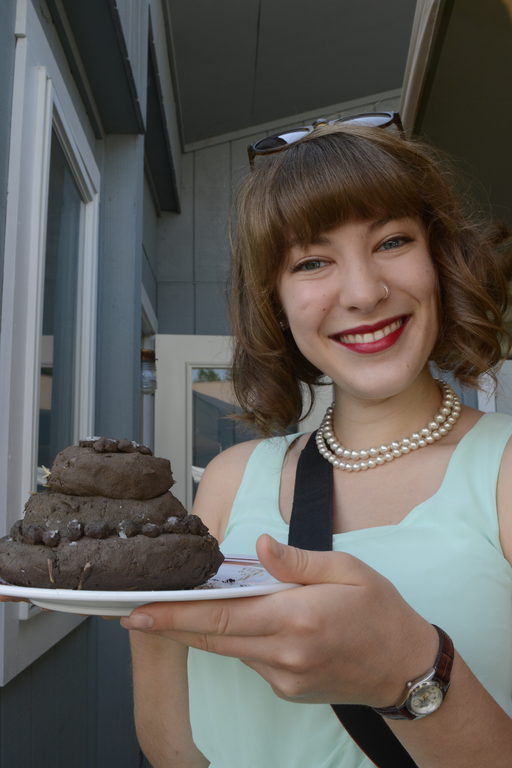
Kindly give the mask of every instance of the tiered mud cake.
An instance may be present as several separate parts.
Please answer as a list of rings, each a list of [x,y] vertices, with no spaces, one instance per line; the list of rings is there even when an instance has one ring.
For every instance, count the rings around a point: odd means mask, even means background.
[[[14,524],[9,535],[0,539],[0,577],[9,583],[28,587],[100,590],[162,590],[194,588],[217,572],[223,560],[216,540],[197,516],[189,515],[179,501],[169,490],[173,483],[170,462],[154,456],[149,448],[127,440],[113,440],[105,438],[89,438],[57,454],[48,479],[48,490],[33,494],[25,506],[24,518]]]

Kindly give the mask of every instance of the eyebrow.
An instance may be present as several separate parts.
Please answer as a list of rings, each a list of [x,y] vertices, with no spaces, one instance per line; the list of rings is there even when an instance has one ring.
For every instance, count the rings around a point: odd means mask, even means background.
[[[368,231],[372,233],[397,217],[387,216],[378,220],[372,221],[368,224]],[[305,248],[312,245],[330,245],[331,243],[330,239],[325,235],[321,234],[314,238],[308,243],[303,246]],[[290,247],[293,247],[300,244],[297,242],[292,242]]]
[[[329,245],[331,241],[330,240],[327,236],[323,235],[318,235],[317,237],[313,238],[309,244],[307,245]]]
[[[389,222],[396,219],[398,217],[389,216],[384,217],[384,218],[371,222],[369,226],[369,231],[372,232],[387,224]]]

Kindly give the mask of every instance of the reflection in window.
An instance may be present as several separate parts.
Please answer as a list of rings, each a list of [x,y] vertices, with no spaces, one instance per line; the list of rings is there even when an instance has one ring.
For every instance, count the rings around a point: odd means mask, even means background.
[[[194,493],[203,471],[210,460],[223,450],[237,443],[254,438],[257,434],[242,422],[229,418],[230,414],[242,412],[236,402],[232,386],[230,368],[198,367],[192,369],[193,411],[193,438],[192,469]]]
[[[77,332],[77,289],[82,199],[59,141],[54,132],[51,147],[43,309],[43,322],[41,344],[41,367],[39,425],[38,466],[50,467],[57,452],[74,441],[75,389],[75,355]]]

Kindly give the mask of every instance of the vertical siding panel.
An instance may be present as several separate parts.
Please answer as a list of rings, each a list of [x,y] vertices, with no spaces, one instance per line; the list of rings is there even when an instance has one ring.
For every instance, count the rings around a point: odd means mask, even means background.
[[[142,284],[146,291],[153,309],[156,314],[157,288],[156,282],[157,266],[157,239],[158,219],[153,198],[146,180],[145,179],[143,195],[143,221],[142,260]]]
[[[195,153],[195,190],[194,199],[195,221],[195,249],[194,253],[195,267],[195,282],[217,282],[226,278],[229,259],[229,252],[227,240],[227,226],[230,204],[230,144],[226,142],[215,146],[200,150]]]
[[[142,758],[134,733],[129,658],[126,634],[115,621],[107,622],[93,618],[82,624],[30,667],[0,690],[0,768],[139,768]]]
[[[0,767],[5,768],[31,768],[31,732],[32,720],[31,697],[31,668],[17,676],[7,687],[0,689]]]
[[[45,654],[37,665],[33,665],[31,682],[32,694],[31,704],[32,712],[32,766],[53,766],[53,768],[87,768],[87,733],[82,724],[87,713],[87,667],[86,660],[87,638],[86,632],[78,630],[69,635],[60,643]]]
[[[88,735],[86,749],[87,747],[87,766],[95,766],[98,738],[96,723],[97,719],[97,701],[98,679],[98,662],[96,648],[96,625],[99,620],[92,616],[85,624],[87,635],[86,654],[84,661],[88,672],[87,685],[87,696],[88,706],[84,726],[87,730]]]
[[[103,200],[101,212],[100,255],[98,269],[98,308],[95,430],[99,433],[139,440],[139,406],[141,314],[140,310],[142,270],[142,225],[144,148],[142,136],[110,135],[105,140],[106,157],[103,175]]]
[[[88,688],[89,667],[87,661],[88,639],[86,630],[82,631],[74,631],[67,637],[62,645],[55,648],[54,667],[57,681],[56,722],[56,737],[50,757],[53,753],[54,768],[89,768],[87,750],[88,732],[84,725],[87,721],[88,705],[89,701]],[[60,745],[56,751],[55,744]]]
[[[88,661],[88,636],[86,623],[81,625],[1,690],[0,727],[0,767],[6,768],[89,768],[95,764],[90,758],[88,743],[93,735],[88,717],[89,705],[88,681],[90,677],[90,669]]]
[[[228,314],[228,308],[227,297],[228,291],[226,281],[220,282],[198,282],[195,286],[196,324],[195,333],[199,335],[228,335],[230,332],[230,324]]]
[[[156,249],[156,243],[158,223],[158,218],[153,197],[146,179],[144,179],[143,198],[143,245],[148,257],[151,268],[155,273],[157,268]]]
[[[231,142],[231,177],[230,181],[233,198],[235,196],[240,183],[245,176],[249,173],[249,162],[247,152],[247,146],[253,143],[263,136],[260,134],[253,134],[253,135],[238,139]]]
[[[94,619],[95,646],[97,657],[97,676],[96,723],[97,740],[95,761],[90,765],[99,768],[139,768],[140,760],[140,751],[136,740],[133,722],[133,713],[130,658],[128,642],[128,633],[120,627],[118,621],[105,621],[101,619]]]
[[[163,212],[158,222],[157,244],[158,260],[158,280],[164,282],[192,282],[194,277],[194,157],[193,152],[182,156],[182,171],[180,189],[180,197],[182,204],[182,210],[180,214]]]
[[[53,759],[53,755],[57,742],[57,698],[60,694],[58,688],[59,683],[56,679],[56,654],[65,653],[61,648],[61,642],[40,658],[38,663],[32,666],[31,687],[31,709],[32,713],[31,746],[32,750],[31,759],[31,765],[49,765],[49,761]]]
[[[160,333],[183,334],[193,334],[195,330],[195,285],[191,282],[160,282],[158,284],[158,320]]]

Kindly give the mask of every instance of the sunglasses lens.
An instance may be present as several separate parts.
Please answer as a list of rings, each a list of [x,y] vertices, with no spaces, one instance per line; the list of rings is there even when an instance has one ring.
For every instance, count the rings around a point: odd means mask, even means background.
[[[316,120],[309,126],[289,130],[279,134],[275,134],[261,139],[248,147],[249,160],[252,168],[255,155],[275,152],[286,148],[307,136],[320,125],[334,125],[342,123],[384,128],[394,125],[400,134],[405,135],[398,113],[388,112],[377,112],[375,113],[366,113],[329,120],[322,119]]]
[[[266,137],[260,140],[253,145],[254,149],[259,152],[277,149],[284,146],[292,144],[299,140],[308,134],[310,132],[305,129],[297,129],[286,132]]]
[[[392,122],[392,115],[385,113],[373,113],[352,117],[346,119],[346,122],[374,127],[380,127]]]

